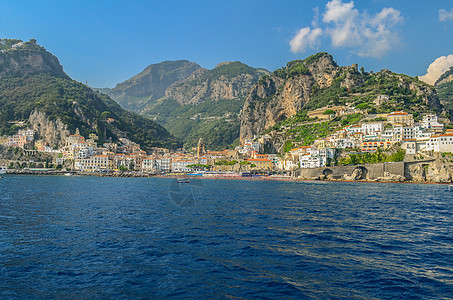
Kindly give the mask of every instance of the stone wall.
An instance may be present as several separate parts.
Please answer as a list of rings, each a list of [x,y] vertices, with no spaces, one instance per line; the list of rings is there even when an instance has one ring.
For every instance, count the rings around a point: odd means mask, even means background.
[[[308,169],[300,169],[294,172],[295,177],[310,178],[315,178],[323,176],[334,179],[343,179],[356,180],[360,179],[375,180],[382,178],[391,177],[393,176],[404,177],[405,173],[405,169],[404,162],[393,162],[391,163],[367,164],[355,165],[327,167]],[[355,176],[358,178],[347,178],[351,176]]]

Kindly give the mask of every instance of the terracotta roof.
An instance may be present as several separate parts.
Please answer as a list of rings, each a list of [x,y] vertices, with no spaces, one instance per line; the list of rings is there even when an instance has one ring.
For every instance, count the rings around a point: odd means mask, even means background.
[[[408,113],[401,111],[396,111],[394,112],[393,112],[389,114],[388,115],[388,116],[401,115],[408,115]]]

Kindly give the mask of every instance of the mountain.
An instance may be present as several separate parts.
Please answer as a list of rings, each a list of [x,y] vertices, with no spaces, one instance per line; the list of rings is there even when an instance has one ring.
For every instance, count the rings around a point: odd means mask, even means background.
[[[107,96],[91,89],[85,85],[75,81],[65,74],[57,58],[40,46],[33,40],[25,43],[19,40],[0,40],[0,135],[15,133],[20,126],[20,121],[36,129],[41,138],[47,141],[53,146],[60,146],[67,134],[75,132],[76,128],[80,129],[81,134],[87,136],[90,132],[98,135],[101,142],[109,139],[116,140],[121,137],[126,137],[142,145],[145,150],[155,146],[180,147],[181,143],[177,139],[170,135],[166,129],[150,120],[125,110]]]
[[[166,89],[172,84],[186,78],[201,68],[198,64],[184,60],[177,61],[165,61],[157,64],[153,64],[147,67],[141,72],[133,77],[123,82],[118,84],[112,89],[106,88],[97,90],[108,95],[120,104],[124,108],[136,112],[140,112],[147,105],[155,103],[156,100],[162,98],[165,94]]]
[[[420,118],[422,114],[430,111],[440,113],[442,108],[436,92],[431,86],[406,75],[397,74],[388,70],[366,73],[363,69],[359,72],[357,65],[349,66],[338,66],[331,55],[324,53],[319,53],[302,60],[291,61],[284,67],[274,71],[271,75],[262,77],[252,88],[246,98],[240,117],[241,123],[240,136],[241,140],[250,139],[272,129],[278,129],[281,140],[292,139],[296,134],[302,143],[304,138],[299,133],[304,130],[297,125],[310,119],[306,116],[310,110],[331,106],[342,107],[359,110],[363,115],[370,114],[387,113],[393,111],[403,110],[413,114],[416,120]],[[335,129],[334,127],[346,123],[341,121],[337,124],[330,124],[326,131]],[[314,136],[312,131],[309,135]]]
[[[450,68],[450,69],[440,76],[438,80],[435,82],[434,86],[439,86],[443,84],[452,82],[453,80],[453,67]]]
[[[12,39],[0,39],[0,77],[9,76],[19,76],[27,74],[30,75],[34,74],[47,73],[57,77],[64,77],[69,78],[64,72],[62,67],[55,56],[48,52],[42,47],[36,44],[36,40],[33,39],[28,42],[24,42],[20,40]]]
[[[239,113],[243,106],[244,100],[249,90],[263,74],[269,74],[267,70],[253,68],[240,62],[226,62],[218,64],[213,70],[199,69],[187,78],[175,83],[168,87],[163,98],[154,105],[146,107],[142,114],[162,124],[173,134],[183,140],[186,147],[194,147],[200,137],[204,139],[207,146],[212,149],[219,149],[227,147],[238,139],[240,127],[238,117]]]
[[[439,78],[435,83],[435,88],[438,94],[439,98],[441,102],[445,107],[445,108],[449,110],[450,117],[450,119],[453,114],[453,67],[452,67]]]
[[[221,63],[211,70],[200,68],[197,64],[186,61],[175,61],[152,65],[139,74],[112,89],[105,92],[126,109],[130,109],[163,125],[174,135],[184,141],[184,146],[188,148],[196,145],[200,137],[204,139],[208,148],[214,149],[227,147],[239,137],[239,126],[238,115],[242,107],[248,91],[262,75],[270,73],[263,69],[256,69],[238,61]],[[161,78],[169,78],[171,74],[171,80],[161,80],[159,84],[151,85],[143,74],[148,73],[155,73],[160,70]],[[163,72],[164,67],[172,72]],[[136,92],[132,98],[132,91]],[[127,104],[125,99],[127,91]]]

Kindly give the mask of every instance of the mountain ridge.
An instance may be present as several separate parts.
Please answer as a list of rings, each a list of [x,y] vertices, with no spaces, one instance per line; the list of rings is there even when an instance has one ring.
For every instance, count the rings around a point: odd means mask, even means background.
[[[241,129],[240,140],[252,139],[272,127],[286,120],[318,108],[330,106],[347,106],[360,110],[364,113],[376,113],[400,110],[406,110],[414,113],[416,117],[428,111],[440,112],[442,108],[435,90],[427,84],[409,76],[395,73],[385,69],[376,73],[372,72],[368,73],[362,68],[360,73],[357,65],[347,66],[338,66],[330,54],[321,52],[301,60],[289,62],[285,67],[276,70],[269,76],[262,77],[253,87],[247,97],[241,113]],[[376,104],[378,98],[384,99],[382,103]]]
[[[64,125],[72,134],[77,128],[86,137],[90,132],[98,135],[101,141],[116,140],[120,137],[126,137],[140,144],[147,150],[156,146],[174,148],[180,147],[181,143],[167,132],[166,129],[152,121],[125,110],[107,96],[93,90],[87,86],[72,79],[64,73],[63,68],[56,57],[32,40],[31,42],[19,42],[0,52],[0,61],[4,61],[14,57],[14,63],[5,64],[0,67],[0,134],[13,134],[17,128],[16,121],[29,122],[33,112],[40,114],[45,114],[46,118],[40,117],[34,119],[43,121],[46,125],[60,127],[61,132],[65,132]],[[55,144],[51,146],[57,146],[61,142],[49,137],[41,137]],[[47,132],[56,132],[43,130],[44,135]]]

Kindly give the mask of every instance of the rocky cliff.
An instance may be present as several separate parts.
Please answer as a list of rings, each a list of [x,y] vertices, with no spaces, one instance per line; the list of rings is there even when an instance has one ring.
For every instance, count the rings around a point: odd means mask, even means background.
[[[253,68],[240,62],[227,62],[217,65],[213,70],[198,69],[187,78],[174,83],[168,87],[163,98],[159,99],[156,104],[147,105],[141,113],[164,125],[174,135],[184,140],[186,147],[196,146],[197,141],[201,136],[205,141],[207,146],[211,149],[227,147],[239,137],[239,126],[238,115],[242,107],[247,93],[263,74],[270,74],[266,70]]]
[[[37,44],[35,40],[31,40],[28,42],[23,42],[19,40],[13,40],[16,42],[7,44],[10,40],[0,40],[1,49],[0,62],[0,77],[7,76],[19,76],[29,74],[38,74],[47,73],[61,77],[67,77],[63,70],[63,68],[56,57]]]
[[[45,113],[41,112],[36,108],[30,115],[28,120],[31,128],[37,133],[40,138],[49,143],[49,146],[56,147],[63,146],[66,140],[70,133],[66,124],[65,124],[58,118],[54,120],[50,120],[48,116]]]
[[[449,83],[453,81],[453,67],[450,68],[450,69],[440,76],[438,80],[436,81],[434,85],[437,86],[439,86],[443,84]]]
[[[11,66],[1,69],[5,76],[0,76],[0,135],[12,135],[16,133],[19,125],[14,124],[26,123],[38,132],[39,136],[53,146],[60,146],[69,132],[74,133],[78,127],[82,135],[86,136],[91,133],[95,133],[100,139],[99,143],[110,139],[116,140],[120,137],[127,137],[133,141],[139,143],[146,150],[156,146],[174,148],[180,147],[181,143],[159,124],[123,109],[114,101],[105,95],[94,91],[85,85],[75,81],[65,74],[57,59],[33,41],[25,43],[8,40],[9,45],[0,44],[0,61],[8,61]],[[41,57],[41,60],[33,57]]]
[[[406,171],[407,175],[406,179],[415,182],[424,183],[422,182],[439,183],[447,183],[452,181],[452,168],[453,166],[449,160],[440,156],[433,161],[425,164],[418,164],[409,166]]]
[[[118,84],[112,89],[97,89],[107,94],[125,108],[132,111],[139,112],[146,106],[150,104],[154,104],[156,100],[162,98],[169,86],[176,82],[186,78],[201,68],[198,64],[184,60],[178,61],[165,61],[157,64],[153,64],[147,67],[141,72],[133,77],[123,82]]]
[[[427,111],[439,111],[441,107],[436,91],[426,84],[408,76],[393,73],[388,70],[384,70],[374,73],[359,72],[357,66],[338,66],[331,55],[324,53],[319,53],[302,60],[289,62],[286,67],[276,70],[269,76],[262,77],[252,88],[246,98],[240,117],[241,124],[240,135],[241,140],[252,138],[280,122],[294,116],[299,112],[322,107],[343,105],[362,109],[363,113],[376,113],[389,112],[395,110],[403,110],[417,114],[421,114]],[[372,102],[380,95],[385,95],[388,99],[385,104],[376,105]]]
[[[321,56],[314,61],[310,63],[299,61],[288,63],[287,67],[276,71],[270,76],[265,76],[256,84],[252,88],[245,101],[240,118],[241,124],[240,138],[243,140],[247,138],[252,138],[278,122],[294,115],[306,104],[310,101],[313,87],[325,88],[331,86],[334,77],[340,70],[333,60],[332,56],[326,54]],[[300,74],[290,72],[300,67],[304,67]]]
[[[169,86],[165,93],[165,98],[174,100],[183,105],[196,105],[208,99],[216,101],[222,99],[235,100],[233,99],[244,98],[250,88],[258,79],[263,74],[267,72],[252,68],[240,62],[226,62],[218,65],[212,70],[200,69],[187,78]]]

